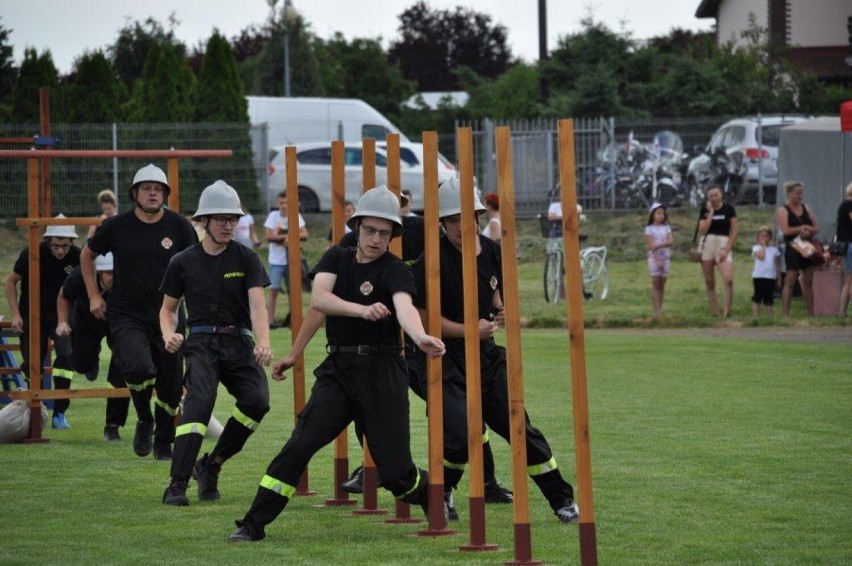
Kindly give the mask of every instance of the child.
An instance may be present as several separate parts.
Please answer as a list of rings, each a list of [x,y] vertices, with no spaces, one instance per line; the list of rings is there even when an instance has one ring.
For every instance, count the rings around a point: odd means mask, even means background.
[[[662,308],[665,286],[670,267],[671,248],[673,244],[673,238],[672,231],[669,225],[666,207],[659,203],[653,203],[650,208],[649,218],[644,232],[648,250],[648,265],[651,278],[651,298],[654,314],[658,315],[662,313]]]
[[[773,317],[774,289],[781,286],[780,252],[777,247],[771,245],[773,234],[772,230],[767,226],[761,226],[757,233],[757,243],[752,248],[752,255],[754,259],[753,279],[754,293],[752,299],[753,317],[758,318],[761,304],[765,305],[767,314]]]
[[[268,273],[271,283],[267,304],[267,311],[270,328],[277,328],[289,326],[289,312],[282,323],[275,322],[276,301],[279,291],[283,289],[282,284],[289,290],[287,241],[288,235],[288,213],[286,191],[282,191],[277,196],[277,202],[278,210],[270,212],[264,224],[266,242],[270,243],[268,256],[269,266]],[[300,241],[304,241],[309,237],[304,218],[299,213],[298,218],[298,233]]]

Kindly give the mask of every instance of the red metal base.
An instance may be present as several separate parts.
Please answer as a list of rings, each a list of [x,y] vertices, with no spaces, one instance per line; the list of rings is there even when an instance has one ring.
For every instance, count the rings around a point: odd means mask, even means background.
[[[417,532],[417,536],[428,537],[447,536],[456,534],[456,530],[447,529],[447,522],[444,513],[444,487],[442,483],[438,484],[428,484],[429,510],[428,516],[429,528]]]
[[[470,543],[459,547],[459,551],[490,551],[499,549],[497,544],[490,544],[485,541],[485,506],[484,497],[469,497],[469,503],[470,525]]]
[[[485,543],[477,545],[474,544],[460,545],[458,550],[467,552],[474,551],[495,551],[499,549],[499,546],[495,544]]]
[[[515,541],[515,556],[514,560],[506,562],[507,565],[541,565],[542,563],[531,558],[531,532],[529,523],[517,523],[514,525]]]
[[[373,509],[361,508],[353,511],[352,514],[355,515],[384,515],[388,514],[388,511],[384,509]]]
[[[324,506],[352,506],[357,504],[357,500],[353,499],[326,499],[324,502]]]
[[[395,515],[393,518],[387,519],[383,522],[390,524],[412,524],[421,523],[422,520],[411,517],[410,509],[410,505],[402,501],[397,500],[395,506]]]

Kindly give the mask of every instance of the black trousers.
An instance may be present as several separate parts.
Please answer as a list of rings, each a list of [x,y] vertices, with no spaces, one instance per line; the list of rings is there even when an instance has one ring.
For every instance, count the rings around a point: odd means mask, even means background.
[[[468,449],[466,372],[465,355],[463,341],[447,341],[447,350],[442,359],[443,385],[445,489],[455,488],[460,480],[469,458]],[[492,430],[508,442],[510,434],[508,388],[505,349],[492,340],[480,341],[481,400],[483,421]],[[532,425],[525,410],[525,433],[528,471],[554,510],[562,506],[566,499],[573,499],[573,487],[560,476],[550,446],[542,433]],[[421,358],[422,367],[418,370],[422,389],[426,390],[426,377],[425,358]]]
[[[113,349],[113,356],[119,372],[123,375],[131,394],[131,398],[139,420],[149,422],[153,421],[155,425],[154,442],[158,444],[170,444],[174,437],[174,418],[177,413],[182,391],[182,381],[181,376],[182,356],[166,352],[157,321],[144,321],[131,317],[113,314],[110,319]],[[153,415],[150,406],[154,387],[157,393]]]
[[[72,379],[74,375],[72,356],[72,342],[70,337],[63,337],[56,334],[57,321],[53,319],[43,319],[40,330],[40,351],[43,359],[47,349],[49,339],[53,341],[54,351],[54,358],[51,371],[54,390],[70,389]],[[28,313],[21,313],[24,321],[23,331],[20,337],[20,341],[22,360],[22,368],[28,380],[32,379],[29,366],[30,349],[28,323]],[[70,405],[70,399],[58,399],[53,402],[53,415],[64,413]]]
[[[269,389],[266,373],[254,358],[254,343],[251,337],[208,334],[190,334],[183,346],[186,369],[184,384],[187,390],[184,400],[180,421],[176,431],[171,470],[171,479],[187,481],[201,446],[217,397],[218,386],[220,381],[236,400],[236,406],[210,456],[219,456],[224,462],[240,451],[269,410]]]
[[[103,339],[107,339],[108,345],[111,342],[108,331],[101,325],[92,326],[78,321],[73,327],[71,336],[73,349],[72,357],[74,370],[78,373],[85,374],[94,370],[98,367]],[[106,405],[105,425],[125,426],[131,399],[126,398],[107,398]],[[107,377],[107,382],[115,388],[122,388],[127,386],[122,374],[117,369],[114,356],[111,356]]]
[[[290,438],[268,467],[253,504],[241,523],[247,525],[254,536],[263,537],[264,527],[282,511],[295,491],[298,481],[313,455],[336,438],[352,421],[360,420],[384,487],[396,497],[409,503],[423,505],[427,503],[428,476],[416,467],[410,454],[408,379],[404,358],[397,355],[360,356],[356,354],[335,354],[326,358],[314,372],[316,378],[310,398],[301,412]]]

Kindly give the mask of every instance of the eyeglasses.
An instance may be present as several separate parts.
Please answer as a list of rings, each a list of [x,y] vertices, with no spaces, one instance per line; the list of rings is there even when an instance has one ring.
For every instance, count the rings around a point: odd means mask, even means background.
[[[392,231],[388,230],[383,230],[377,229],[371,226],[363,225],[360,226],[364,233],[364,234],[370,237],[377,235],[379,235],[381,239],[388,239],[392,236]]]
[[[50,243],[49,248],[53,250],[61,250],[68,249],[72,246],[69,244],[51,244]]]
[[[215,216],[211,218],[216,224],[217,226],[221,227],[225,227],[226,225],[235,226],[239,223],[239,217],[217,217]]]

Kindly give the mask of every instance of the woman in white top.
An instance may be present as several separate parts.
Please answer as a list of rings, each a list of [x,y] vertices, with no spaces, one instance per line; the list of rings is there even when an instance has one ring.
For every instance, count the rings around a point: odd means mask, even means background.
[[[500,242],[501,238],[501,228],[499,208],[499,200],[498,195],[494,193],[486,194],[484,199],[485,203],[485,212],[488,223],[484,231],[484,235],[496,242]]]
[[[254,220],[252,215],[244,209],[244,215],[240,217],[238,223],[233,232],[233,239],[247,247],[252,248],[260,247],[261,242],[254,229]]]

